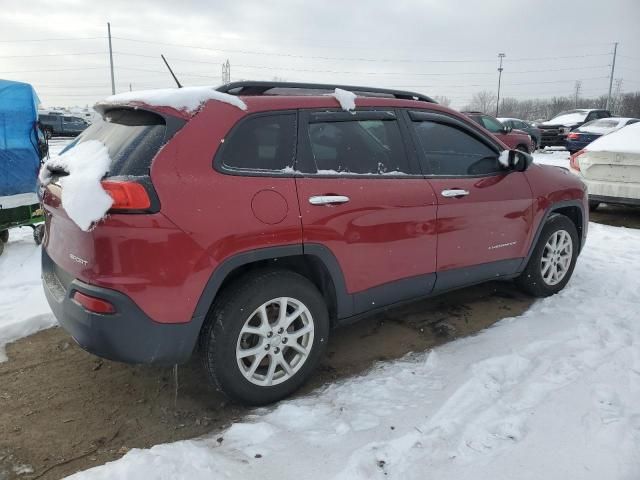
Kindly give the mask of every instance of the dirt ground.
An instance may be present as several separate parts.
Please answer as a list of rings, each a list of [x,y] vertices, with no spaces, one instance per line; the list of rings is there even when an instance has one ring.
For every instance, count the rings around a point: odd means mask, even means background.
[[[226,402],[224,398],[208,386],[198,362],[179,367],[177,387],[173,369],[144,366],[132,366],[101,360],[83,351],[60,328],[53,328],[20,340],[7,346],[8,361],[0,364],[0,480],[21,479],[56,479],[118,458],[132,448],[143,448],[162,443],[191,438],[217,431],[246,414],[246,409]],[[324,384],[364,372],[377,362],[401,357],[409,352],[418,352],[465,335],[471,335],[504,318],[519,315],[528,308],[533,300],[521,294],[510,282],[493,282],[397,308],[334,331],[326,358],[318,372],[300,394],[305,394]],[[640,209],[602,205],[590,218],[595,222],[640,229]]]
[[[246,409],[226,403],[224,398],[207,385],[198,362],[179,367],[177,396],[173,369],[126,365],[98,359],[78,348],[62,329],[53,327],[7,346],[8,361],[0,364],[0,479],[57,479],[78,471],[119,458],[129,449],[190,438],[218,430],[245,414]],[[391,310],[334,331],[326,360],[301,395],[327,383],[366,371],[378,361],[398,358],[410,352],[422,351],[449,340],[477,332],[503,318],[520,314],[530,305],[531,300],[518,292],[512,284],[495,282]],[[17,474],[15,469],[21,467],[30,473]]]

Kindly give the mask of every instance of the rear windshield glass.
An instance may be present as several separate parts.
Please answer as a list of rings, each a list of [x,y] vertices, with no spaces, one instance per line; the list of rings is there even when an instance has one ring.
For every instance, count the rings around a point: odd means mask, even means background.
[[[76,140],[64,149],[61,154],[75,145],[88,140],[99,140],[106,146],[112,161],[108,176],[119,176],[126,175],[137,176],[148,175],[152,160],[165,141],[166,126],[163,118],[156,114],[140,110],[119,109],[110,111],[106,113],[103,120],[99,120],[86,129]]]

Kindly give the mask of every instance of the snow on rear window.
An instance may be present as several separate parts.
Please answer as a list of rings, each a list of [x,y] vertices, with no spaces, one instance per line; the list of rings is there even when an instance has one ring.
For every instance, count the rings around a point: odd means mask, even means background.
[[[589,151],[600,152],[629,153],[640,154],[640,123],[635,123],[601,137],[588,145],[585,149]]]
[[[185,87],[181,88],[173,88],[128,92],[110,96],[105,99],[101,104],[117,104],[140,103],[155,106],[164,106],[191,113],[197,111],[203,104],[209,100],[214,100],[230,104],[242,110],[247,110],[247,106],[239,97],[218,91],[213,87]]]
[[[43,186],[48,185],[56,174],[63,172],[68,175],[59,177],[58,182],[61,188],[61,197],[62,205],[69,217],[82,231],[89,231],[92,223],[103,218],[113,203],[111,196],[104,190],[100,182],[109,169],[111,162],[107,148],[103,143],[97,140],[89,140],[78,144],[58,156],[53,157],[42,166],[39,176],[40,181]]]

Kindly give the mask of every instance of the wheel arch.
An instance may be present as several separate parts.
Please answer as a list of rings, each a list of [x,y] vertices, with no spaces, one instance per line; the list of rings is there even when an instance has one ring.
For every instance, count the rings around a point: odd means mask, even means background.
[[[583,248],[587,227],[588,216],[585,215],[583,204],[578,200],[567,200],[552,204],[547,209],[536,229],[536,232],[529,247],[528,254],[523,260],[518,270],[519,273],[523,271],[530,260],[543,228],[551,215],[556,214],[560,214],[569,218],[575,224],[580,243],[579,250]]]
[[[197,303],[193,316],[192,321],[204,322],[216,299],[223,290],[243,276],[254,272],[271,268],[293,271],[308,278],[318,289],[326,300],[332,325],[339,318],[351,315],[353,310],[353,301],[346,291],[343,274],[335,257],[330,250],[322,245],[307,244],[303,245],[296,245],[269,247],[237,254],[223,261],[212,273]]]

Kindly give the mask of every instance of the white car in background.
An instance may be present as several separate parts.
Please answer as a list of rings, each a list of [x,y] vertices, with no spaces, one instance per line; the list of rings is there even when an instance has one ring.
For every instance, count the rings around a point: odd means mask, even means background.
[[[640,206],[640,123],[635,123],[606,135],[602,136],[571,156],[570,165],[572,172],[579,175],[588,187],[590,209],[595,210],[600,203],[605,203]]]

